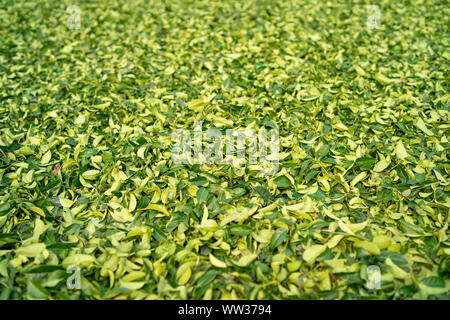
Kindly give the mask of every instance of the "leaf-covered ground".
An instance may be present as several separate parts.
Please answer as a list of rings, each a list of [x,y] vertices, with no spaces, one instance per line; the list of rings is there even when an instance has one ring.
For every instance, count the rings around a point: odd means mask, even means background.
[[[449,198],[449,9],[447,1],[277,1],[75,1],[9,1],[0,3],[0,297],[4,299],[334,299],[448,299],[450,250],[448,224]],[[257,167],[213,164],[175,165],[171,159],[171,132],[176,129],[193,130],[194,120],[203,121],[203,128],[280,128],[280,166],[277,175],[262,175]],[[79,5],[82,23],[78,30],[68,29],[69,5]],[[367,288],[368,266],[378,266],[381,272],[381,288]],[[81,289],[69,289],[66,284],[70,267],[80,266]],[[380,29],[368,29],[369,4],[380,5]]]

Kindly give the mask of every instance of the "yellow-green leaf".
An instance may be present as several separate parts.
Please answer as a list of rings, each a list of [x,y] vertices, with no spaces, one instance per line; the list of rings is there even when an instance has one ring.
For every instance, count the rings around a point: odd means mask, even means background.
[[[215,257],[213,256],[215,255],[210,254],[209,257],[209,259],[212,265],[218,268],[226,268],[227,266],[228,265],[224,262],[220,260]]]

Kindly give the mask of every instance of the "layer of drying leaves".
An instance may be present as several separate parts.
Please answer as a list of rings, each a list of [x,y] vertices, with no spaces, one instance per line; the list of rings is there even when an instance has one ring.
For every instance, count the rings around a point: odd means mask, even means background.
[[[334,1],[117,1],[9,1],[3,2],[0,8],[0,276],[0,297],[4,299],[357,299],[448,299],[450,243],[448,239],[449,185],[449,92],[449,10],[447,1],[379,1],[380,28],[368,29],[368,2]],[[261,174],[259,166],[219,164],[173,164],[171,158],[171,133],[176,129],[193,130],[194,121],[202,121],[204,128],[234,129],[241,128],[265,129],[280,128],[280,168],[274,176]],[[79,30],[68,29],[69,5],[80,7],[81,23]],[[371,265],[380,268],[381,287],[370,290],[367,270]],[[80,267],[81,289],[69,289],[66,284],[73,266]]]

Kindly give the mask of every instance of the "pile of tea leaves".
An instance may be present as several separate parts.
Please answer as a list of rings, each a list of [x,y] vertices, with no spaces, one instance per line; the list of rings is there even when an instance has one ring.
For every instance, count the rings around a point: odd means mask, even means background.
[[[45,1],[4,0],[0,7],[0,244],[0,299],[449,299],[450,281],[449,196],[449,9],[447,0],[403,1],[339,1],[323,0],[181,1],[114,0],[108,1]],[[264,174],[261,164],[174,163],[172,133],[179,128],[194,133],[194,123],[201,123],[203,132],[214,127],[225,133],[227,129],[279,129],[279,170],[273,175]]]

